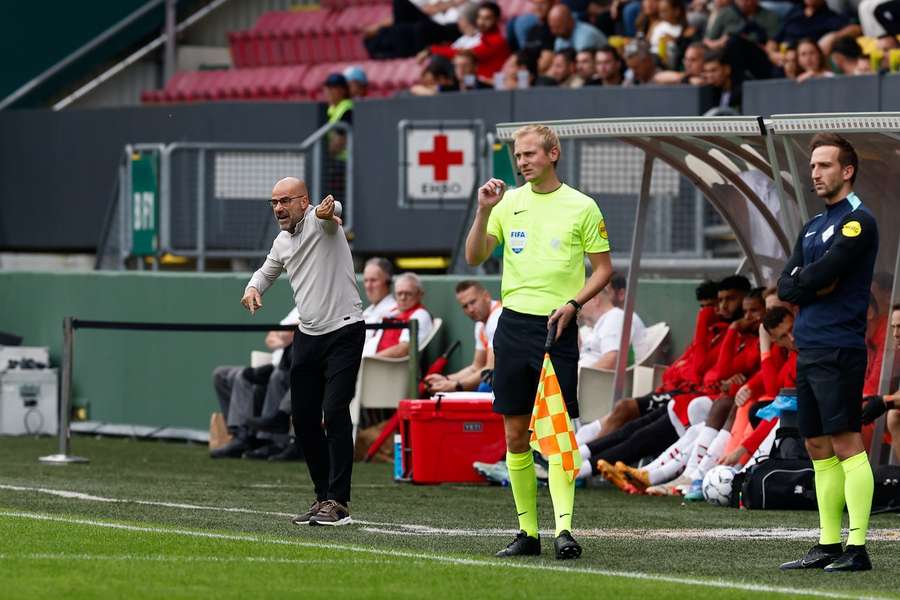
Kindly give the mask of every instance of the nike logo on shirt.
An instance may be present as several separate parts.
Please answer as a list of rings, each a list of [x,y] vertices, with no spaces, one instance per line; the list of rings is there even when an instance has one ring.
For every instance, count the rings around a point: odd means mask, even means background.
[[[815,235],[816,231],[814,231],[806,233],[804,237],[809,237]]]
[[[523,212],[526,212],[527,210],[528,209],[524,209],[522,210],[512,212],[514,213],[512,214],[517,215]]]
[[[528,513],[528,511],[523,511],[525,512],[517,513],[517,516],[521,516],[524,515]]]

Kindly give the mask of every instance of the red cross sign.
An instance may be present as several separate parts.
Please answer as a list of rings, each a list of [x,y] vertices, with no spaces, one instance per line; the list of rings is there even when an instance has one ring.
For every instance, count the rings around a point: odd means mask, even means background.
[[[433,167],[433,176],[435,181],[447,181],[449,177],[449,167],[453,165],[463,165],[463,151],[450,151],[448,147],[448,138],[446,134],[434,135],[433,142],[433,150],[429,151],[420,151],[418,154],[418,161],[420,166],[429,166]]]

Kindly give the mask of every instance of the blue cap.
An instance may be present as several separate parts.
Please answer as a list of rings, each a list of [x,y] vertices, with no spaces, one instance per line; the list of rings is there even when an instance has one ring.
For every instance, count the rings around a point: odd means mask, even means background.
[[[346,78],[342,74],[338,73],[332,73],[327,76],[323,86],[330,87],[346,87],[348,86]]]
[[[349,66],[343,72],[343,76],[348,81],[354,81],[364,85],[368,84],[366,73],[360,66]]]

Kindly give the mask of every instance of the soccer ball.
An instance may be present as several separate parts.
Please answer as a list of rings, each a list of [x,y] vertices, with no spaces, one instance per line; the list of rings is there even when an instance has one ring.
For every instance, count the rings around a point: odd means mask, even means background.
[[[718,506],[729,506],[732,493],[732,483],[736,471],[732,467],[724,465],[719,465],[708,471],[704,478],[702,485],[702,490],[704,498],[711,504]]]

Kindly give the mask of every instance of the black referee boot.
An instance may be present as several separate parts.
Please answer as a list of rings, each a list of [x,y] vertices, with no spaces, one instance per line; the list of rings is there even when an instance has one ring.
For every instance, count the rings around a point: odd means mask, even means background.
[[[554,542],[556,559],[561,560],[576,559],[580,557],[582,552],[582,548],[572,536],[568,530],[563,530],[557,537]]]
[[[859,546],[847,545],[843,554],[833,562],[823,568],[825,572],[841,572],[864,571],[872,570],[872,565],[867,552],[865,545]]]
[[[531,556],[537,556],[541,554],[540,535],[537,538],[529,536],[524,530],[518,533],[513,541],[504,549],[496,553],[496,557]]]
[[[817,544],[808,551],[805,556],[797,560],[784,563],[780,566],[780,570],[815,569],[821,569],[831,564],[842,556],[842,548],[840,543],[824,545]]]

